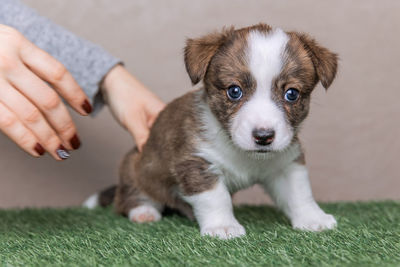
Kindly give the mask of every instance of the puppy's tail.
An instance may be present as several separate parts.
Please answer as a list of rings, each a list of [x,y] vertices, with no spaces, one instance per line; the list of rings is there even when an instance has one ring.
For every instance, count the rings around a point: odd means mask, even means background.
[[[104,207],[105,207],[112,204],[114,200],[115,195],[117,186],[115,185],[114,185],[98,193],[96,193],[87,198],[81,206],[85,207],[89,209],[93,209],[99,206]]]

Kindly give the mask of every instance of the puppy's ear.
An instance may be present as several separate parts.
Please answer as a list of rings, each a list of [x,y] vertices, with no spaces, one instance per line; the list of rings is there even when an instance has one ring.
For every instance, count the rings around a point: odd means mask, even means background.
[[[302,33],[296,33],[300,40],[303,44],[307,52],[310,56],[319,79],[324,88],[326,89],[330,86],[333,81],[335,77],[337,72],[338,58],[337,54],[330,51],[326,48],[321,46],[312,38],[306,34]]]
[[[224,29],[220,32],[212,33],[196,39],[187,39],[184,51],[184,58],[186,69],[188,73],[193,84],[196,84],[201,81],[204,77],[211,59],[217,51],[220,46],[224,43],[228,36],[232,34],[235,28],[232,27],[228,29]]]

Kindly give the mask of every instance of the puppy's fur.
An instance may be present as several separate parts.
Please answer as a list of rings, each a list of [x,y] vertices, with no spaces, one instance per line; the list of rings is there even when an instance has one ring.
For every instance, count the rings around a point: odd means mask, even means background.
[[[161,213],[166,207],[178,210],[189,217],[195,217],[200,227],[201,234],[214,236],[224,239],[244,235],[245,230],[236,219],[232,211],[231,194],[254,184],[262,185],[282,211],[288,216],[294,228],[315,231],[334,228],[336,224],[335,219],[321,210],[313,198],[298,134],[302,122],[308,114],[311,93],[319,80],[326,89],[330,86],[335,76],[337,67],[337,56],[305,34],[274,29],[264,23],[236,30],[231,28],[196,39],[188,39],[185,50],[185,62],[187,71],[193,84],[203,81],[204,86],[173,101],[161,113],[151,129],[151,134],[141,153],[134,149],[126,155],[120,170],[120,182],[115,191],[111,189],[92,199],[87,204],[94,207],[99,201],[101,205],[108,205],[114,200],[117,212],[136,222],[155,221],[161,219]],[[271,129],[275,134],[268,142],[261,145],[254,140],[255,129]],[[233,84],[242,88],[242,98],[233,101],[226,93]],[[300,91],[300,98],[293,102],[285,101],[285,93],[290,87]]]

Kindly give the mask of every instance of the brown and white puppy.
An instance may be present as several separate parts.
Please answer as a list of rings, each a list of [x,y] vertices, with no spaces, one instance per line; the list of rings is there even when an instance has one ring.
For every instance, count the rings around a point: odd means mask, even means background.
[[[254,26],[235,30],[231,28],[196,39],[188,39],[185,51],[185,65],[193,84],[203,81],[204,87],[188,93],[170,103],[160,115],[152,127],[150,136],[141,154],[135,148],[125,157],[120,173],[120,183],[117,187],[114,199],[114,188],[92,197],[85,204],[89,207],[109,204],[114,200],[117,212],[125,215],[135,222],[158,221],[165,207],[177,209],[187,216],[196,218],[202,235],[215,236],[224,239],[245,235],[245,230],[233,214],[231,194],[254,184],[262,185],[282,211],[288,216],[294,228],[315,231],[334,228],[336,224],[334,217],[323,212],[313,198],[298,134],[302,122],[308,114],[311,93],[319,80],[326,89],[330,86],[335,76],[337,67],[337,56],[305,34],[274,29],[264,23]]]

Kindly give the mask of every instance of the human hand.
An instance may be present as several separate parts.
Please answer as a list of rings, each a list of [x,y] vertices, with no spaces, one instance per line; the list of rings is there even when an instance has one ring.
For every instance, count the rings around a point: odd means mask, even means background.
[[[59,94],[81,115],[87,115],[91,112],[92,108],[85,94],[63,65],[44,51],[37,47],[13,28],[0,24],[0,130],[25,151],[33,156],[38,157],[42,155],[47,151],[58,161],[69,157],[68,149],[77,149],[80,144],[76,128],[66,107],[60,99]]]
[[[102,86],[103,94],[107,103],[109,106],[112,113],[119,123],[129,131],[135,139],[139,152],[147,140],[151,126],[157,117],[158,113],[164,108],[165,104],[134,77],[121,65],[117,65],[105,76]]]

